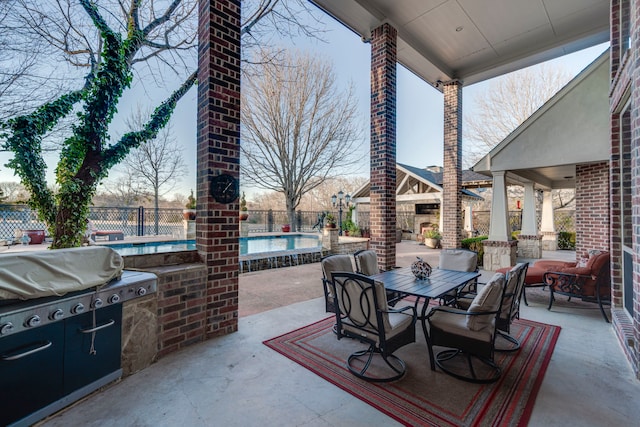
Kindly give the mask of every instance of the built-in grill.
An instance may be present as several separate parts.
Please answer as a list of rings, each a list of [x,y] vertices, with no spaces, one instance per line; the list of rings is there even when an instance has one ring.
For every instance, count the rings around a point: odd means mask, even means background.
[[[153,273],[123,270],[120,262],[120,267],[116,266],[115,277],[101,284],[92,283],[91,287],[65,293],[61,296],[40,296],[41,294],[60,293],[58,288],[50,290],[47,286],[33,285],[39,288],[37,293],[25,288],[24,292],[36,297],[29,299],[0,299],[0,425],[29,425],[62,408],[121,376],[122,303],[156,291],[157,279]],[[51,281],[59,287],[71,280],[82,284],[82,275],[71,278],[60,277],[58,267],[49,265],[43,269],[52,268],[58,277]],[[15,292],[16,285],[1,282],[13,280],[6,269],[0,271],[0,290],[5,286]],[[47,274],[30,275],[28,268],[20,273],[25,282],[46,280]],[[89,252],[73,253],[71,258],[86,264],[80,270],[87,269],[86,263],[92,259]],[[0,270],[8,261],[10,266],[22,266],[26,256],[21,254],[18,264],[2,255],[0,259]],[[62,255],[63,270],[74,270],[74,264]],[[26,262],[41,262],[36,253],[27,256]],[[48,264],[58,258],[49,256],[55,250],[43,256]],[[23,267],[14,267],[18,272]]]

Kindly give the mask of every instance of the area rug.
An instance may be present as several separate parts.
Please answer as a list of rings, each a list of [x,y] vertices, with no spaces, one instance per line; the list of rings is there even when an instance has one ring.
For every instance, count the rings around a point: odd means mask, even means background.
[[[523,347],[515,353],[497,353],[496,362],[503,368],[503,374],[497,382],[489,385],[474,384],[458,380],[445,374],[437,368],[435,372],[430,370],[426,345],[420,326],[416,325],[416,342],[401,348],[394,353],[407,363],[407,374],[401,379],[391,383],[371,383],[358,379],[346,369],[346,361],[349,354],[366,346],[356,340],[346,339],[338,340],[332,330],[335,318],[331,317],[264,342],[264,344],[308,369],[330,382],[407,426],[526,426],[560,331],[560,327],[526,320],[518,320],[512,326],[512,335],[518,338]]]

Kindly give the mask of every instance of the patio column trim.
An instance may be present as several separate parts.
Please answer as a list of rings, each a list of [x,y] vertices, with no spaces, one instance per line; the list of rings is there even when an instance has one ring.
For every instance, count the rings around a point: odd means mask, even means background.
[[[372,30],[371,47],[371,119],[370,187],[371,213],[370,217],[371,235],[370,247],[377,252],[379,267],[387,271],[396,265],[396,257],[395,238],[396,234],[396,87],[397,29],[386,23]]]
[[[506,177],[506,171],[492,171],[493,179],[493,193],[490,218],[490,227],[488,240],[493,241],[509,241],[511,237],[508,229],[509,221],[509,216],[507,204]]]
[[[557,234],[555,229],[554,212],[552,195],[552,191],[545,190],[543,193],[543,197],[541,213],[541,223],[540,232],[542,235],[542,250],[557,250],[558,247],[557,242]]]
[[[521,234],[528,236],[535,236],[538,234],[537,225],[537,219],[535,198],[534,183],[532,182],[528,182],[523,185],[524,189],[524,196],[522,216],[522,221]]]
[[[212,178],[221,174],[228,174],[239,179],[240,145],[240,61],[241,57],[240,32],[241,0],[199,0],[198,53],[197,190],[196,244],[199,255],[207,270],[206,287],[206,313],[193,312],[193,316],[202,316],[207,338],[238,331],[239,218],[239,199],[226,203],[218,203],[210,194],[209,188]]]
[[[462,198],[461,194],[462,184],[462,82],[454,80],[444,84],[443,90],[444,94],[444,144],[443,151],[444,155],[443,186],[443,197],[441,221],[442,225],[442,248],[458,248],[461,244],[462,222]]]

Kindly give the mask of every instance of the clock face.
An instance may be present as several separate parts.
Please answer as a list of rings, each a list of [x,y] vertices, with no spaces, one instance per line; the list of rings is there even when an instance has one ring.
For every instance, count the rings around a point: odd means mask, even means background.
[[[231,203],[239,197],[239,181],[234,177],[227,174],[222,174],[212,178],[210,185],[210,194],[218,203]]]

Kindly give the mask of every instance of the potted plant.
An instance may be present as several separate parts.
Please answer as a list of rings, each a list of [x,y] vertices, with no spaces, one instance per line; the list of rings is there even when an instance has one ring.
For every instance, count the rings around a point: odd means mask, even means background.
[[[281,228],[282,232],[290,232],[290,224],[283,224]]]
[[[330,229],[336,228],[336,220],[333,214],[329,213],[325,216],[326,226],[326,228],[332,228]]]
[[[187,208],[183,210],[183,216],[185,220],[195,220],[196,216],[196,205],[197,207],[195,196],[194,198],[193,190],[191,190],[191,192],[189,196],[188,195],[188,200],[184,207]]]
[[[245,193],[243,192],[241,197],[240,200],[240,220],[243,221],[248,219],[248,210],[246,202]]]
[[[436,248],[439,247],[441,238],[442,237],[440,233],[436,227],[434,227],[423,232],[425,246],[432,248]]]

